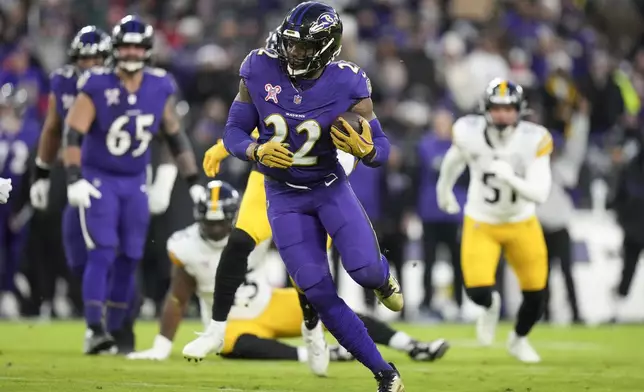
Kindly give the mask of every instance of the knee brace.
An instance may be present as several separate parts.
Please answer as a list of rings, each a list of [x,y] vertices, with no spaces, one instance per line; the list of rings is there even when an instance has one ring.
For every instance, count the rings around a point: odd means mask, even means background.
[[[492,286],[484,286],[480,287],[466,288],[466,292],[468,296],[472,301],[478,305],[483,307],[488,308],[492,305],[492,293],[493,289]]]

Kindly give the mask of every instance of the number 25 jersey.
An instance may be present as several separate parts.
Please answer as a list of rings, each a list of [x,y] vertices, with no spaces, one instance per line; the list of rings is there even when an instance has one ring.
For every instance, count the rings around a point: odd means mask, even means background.
[[[138,175],[145,172],[150,159],[150,142],[159,131],[167,99],[176,92],[174,81],[164,70],[155,68],[144,68],[140,88],[135,93],[129,93],[124,87],[120,79],[112,68],[98,67],[85,72],[78,80],[78,93],[88,94],[96,109],[95,119],[83,142],[82,151],[82,166],[96,169],[116,175]]]
[[[519,177],[525,176],[527,168],[538,158],[549,155],[553,148],[552,137],[544,127],[528,121],[520,121],[504,142],[499,142],[497,130],[488,130],[488,123],[482,115],[468,115],[457,120],[453,126],[453,144],[458,147],[470,170],[470,180],[464,214],[475,220],[487,223],[494,224],[523,221],[535,215],[536,203],[518,195],[514,189],[486,170],[496,158],[510,164]]]

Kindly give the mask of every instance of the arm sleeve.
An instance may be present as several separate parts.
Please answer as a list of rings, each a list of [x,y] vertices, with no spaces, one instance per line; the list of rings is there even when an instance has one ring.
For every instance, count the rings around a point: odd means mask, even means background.
[[[368,161],[363,159],[363,163],[367,166],[372,167],[377,167],[383,165],[388,161],[391,145],[388,138],[384,132],[378,119],[374,118],[369,122],[372,134],[372,140],[376,154]]]
[[[253,103],[234,101],[230,109],[228,119],[226,125],[223,139],[226,150],[232,155],[247,162],[249,159],[246,152],[250,144],[254,142],[251,134],[258,124],[259,118],[257,111]]]
[[[515,176],[510,177],[507,181],[509,185],[513,188],[523,197],[536,203],[540,204],[545,202],[549,195],[551,186],[552,179],[550,165],[550,155],[543,155],[536,159],[527,169],[525,179]]]
[[[463,172],[465,170],[466,164],[465,158],[460,150],[456,145],[452,145],[447,152],[444,157],[441,165],[439,177],[436,188],[437,194],[440,198],[449,192],[451,192],[456,182]]]

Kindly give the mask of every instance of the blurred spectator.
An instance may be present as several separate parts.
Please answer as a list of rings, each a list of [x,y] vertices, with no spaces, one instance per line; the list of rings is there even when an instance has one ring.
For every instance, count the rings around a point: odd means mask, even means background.
[[[579,172],[584,161],[588,139],[589,127],[589,104],[584,100],[580,102],[578,111],[570,117],[570,124],[568,136],[564,142],[563,132],[553,132],[555,148],[551,158],[553,182],[550,194],[546,202],[538,207],[537,214],[543,228],[548,252],[549,265],[551,272],[555,261],[559,263],[563,274],[573,322],[578,324],[582,321],[579,308],[572,269],[572,261],[573,249],[568,227],[572,218],[575,208],[573,200],[567,190],[575,187],[578,182]],[[544,318],[550,320],[550,305],[548,301]]]
[[[618,301],[623,301],[628,295],[640,256],[644,248],[644,132],[640,129],[637,135],[638,143],[638,151],[634,158],[625,163],[620,173],[613,205],[617,214],[618,221],[624,232],[623,247],[623,266],[620,281],[615,291]]]
[[[462,219],[462,213],[457,215],[449,215],[438,208],[435,189],[443,157],[451,145],[451,129],[454,119],[452,115],[448,110],[438,110],[434,115],[433,128],[421,140],[418,150],[420,164],[417,181],[418,186],[417,197],[418,213],[423,223],[423,244],[425,268],[424,280],[425,295],[422,302],[422,309],[426,316],[435,316],[439,314],[432,308],[433,290],[432,272],[437,255],[438,246],[442,244],[447,248],[453,269],[453,294],[459,309],[462,304],[463,279],[460,264],[460,227]],[[454,192],[460,204],[464,204],[467,191],[467,175],[462,175],[454,188]]]

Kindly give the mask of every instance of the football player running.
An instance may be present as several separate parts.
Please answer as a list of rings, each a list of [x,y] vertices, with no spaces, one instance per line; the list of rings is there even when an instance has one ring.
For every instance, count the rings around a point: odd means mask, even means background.
[[[388,261],[381,253],[370,223],[350,186],[337,158],[337,148],[350,153],[369,166],[378,166],[387,161],[390,144],[373,112],[369,81],[364,71],[352,63],[333,61],[341,50],[342,22],[333,7],[317,2],[306,2],[293,7],[278,30],[278,51],[260,49],[252,51],[241,64],[239,92],[230,110],[224,140],[225,149],[234,157],[257,162],[259,171],[264,174],[269,220],[275,243],[290,275],[316,310],[325,326],[351,354],[373,372],[380,392],[402,392],[404,388],[399,372],[382,357],[362,322],[337,294],[329,268],[326,251],[326,236],[327,232],[339,250],[345,267],[351,277],[362,286],[373,289],[384,305],[395,311],[402,310],[403,298],[399,285],[390,274]],[[208,352],[221,349],[225,324],[213,320],[196,345],[183,349],[187,357],[203,358]],[[341,118],[342,125],[332,126],[338,117],[349,109],[363,117],[360,130],[356,130]],[[250,135],[257,126],[260,137],[255,141]]]
[[[255,167],[250,174],[242,200],[235,226],[223,251],[216,272],[215,279],[216,283],[212,303],[212,317],[216,322],[225,323],[233,306],[235,293],[244,280],[246,274],[249,256],[258,244],[265,242],[272,237],[271,227],[268,221],[264,177]],[[300,330],[307,348],[308,361],[314,374],[322,376],[327,374],[330,356],[325,340],[322,325],[316,312],[303,294],[299,293],[300,304],[304,319]],[[204,172],[210,177],[215,177],[219,171],[220,163],[230,155],[228,154],[221,139],[205,153],[203,164]],[[338,159],[348,177],[358,161],[353,156],[338,149]],[[189,357],[201,358],[204,346],[198,338],[194,343],[190,343],[186,348]],[[266,41],[266,49],[277,50],[277,32],[272,30]],[[219,331],[223,340],[224,328]]]
[[[170,356],[174,337],[181,321],[185,308],[194,293],[199,297],[202,319],[206,328],[211,318],[212,294],[216,284],[212,278],[233,228],[233,220],[237,213],[239,204],[239,195],[229,184],[219,181],[211,181],[207,187],[211,197],[196,204],[194,208],[196,223],[173,234],[167,242],[167,247],[170,258],[174,263],[170,288],[166,298],[160,321],[160,330],[151,349],[129,354],[127,359],[165,360]],[[298,294],[295,288],[273,289],[267,280],[264,262],[270,239],[259,244],[250,256],[244,282],[237,290],[221,353],[224,358],[307,361],[315,372],[314,363],[309,362],[308,348],[291,346],[276,340],[278,338],[301,337],[303,319],[299,305]],[[418,342],[403,332],[394,330],[385,324],[367,316],[360,316],[374,341],[406,353],[414,361],[432,361],[441,357],[449,347],[443,339],[430,342]],[[331,358],[336,361],[351,360],[352,356],[340,346],[334,346],[331,350]]]
[[[526,337],[543,313],[548,270],[547,253],[542,229],[535,215],[536,206],[547,199],[551,187],[550,155],[553,149],[552,137],[544,127],[522,119],[527,107],[521,87],[505,80],[495,79],[488,85],[481,105],[482,115],[471,115],[460,118],[453,126],[453,142],[443,161],[437,186],[437,199],[440,208],[449,213],[456,213],[461,209],[451,189],[467,164],[470,170],[470,182],[464,213],[461,262],[467,294],[476,303],[486,309],[478,319],[476,329],[478,340],[483,345],[493,344],[501,304],[500,294],[493,290],[498,262],[502,250],[518,278],[523,296],[516,323],[508,338],[507,347],[511,355],[524,362],[537,363],[541,359]]]
[[[146,168],[150,160],[149,143],[159,133],[165,138],[183,176],[190,185],[190,194],[195,202],[205,196],[205,190],[198,182],[198,170],[188,138],[181,128],[176,112],[176,89],[173,79],[163,70],[146,66],[150,59],[154,32],[152,27],[133,16],[126,16],[113,28],[112,36],[114,68],[91,68],[78,79],[78,94],[66,117],[64,135],[64,161],[68,182],[67,192],[69,204],[78,208],[83,238],[87,249],[87,262],[82,283],[86,322],[89,330],[87,353],[94,354],[110,348],[114,343],[111,334],[119,331],[127,312],[127,301],[133,294],[136,266],[143,253],[150,215],[146,190]],[[107,304],[106,326],[101,319]],[[122,257],[115,257],[118,249]],[[108,286],[108,272],[112,277]]]

